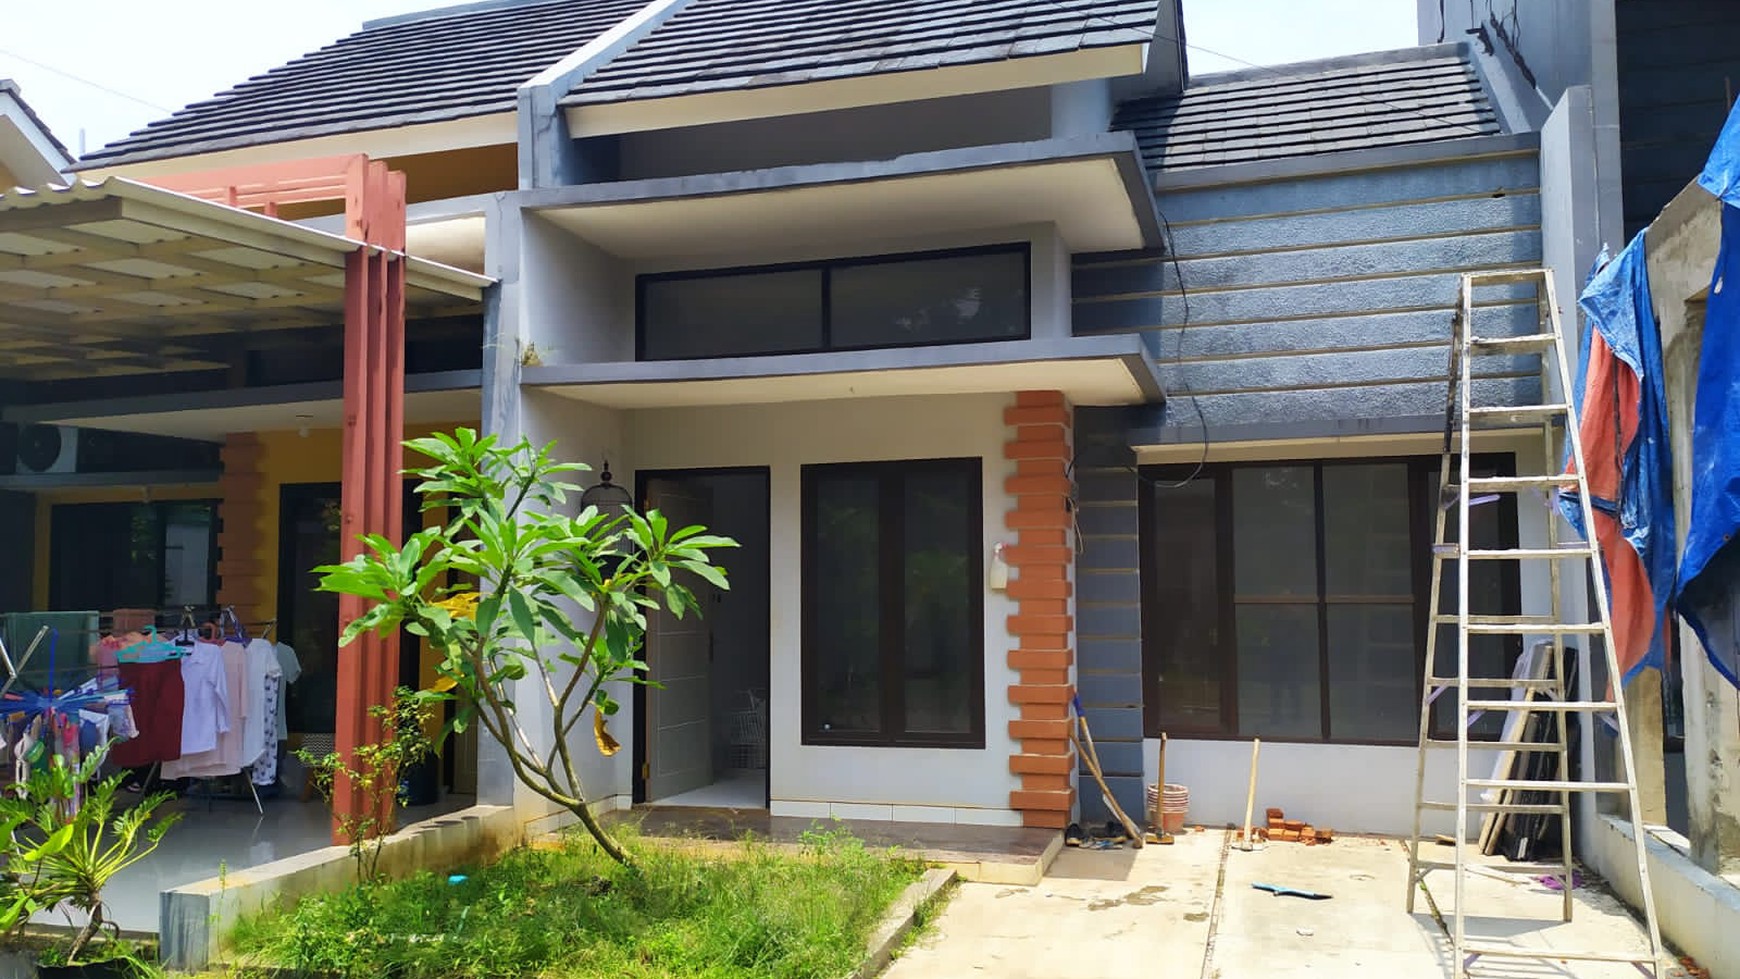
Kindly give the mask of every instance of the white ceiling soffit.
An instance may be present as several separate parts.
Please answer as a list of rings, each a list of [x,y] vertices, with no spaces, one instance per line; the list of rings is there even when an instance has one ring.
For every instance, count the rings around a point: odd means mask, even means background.
[[[747,253],[755,250],[837,244],[843,240],[908,237],[1030,224],[1055,224],[1073,253],[1143,248],[1144,234],[1117,162],[1105,156],[1001,168],[927,174],[702,197],[554,207],[537,211],[541,216],[613,254],[631,259]]]
[[[767,86],[569,107],[564,110],[571,133],[576,137],[635,132],[818,112],[864,106],[928,100],[959,95],[1037,87],[1095,79],[1139,75],[1144,71],[1148,44],[1145,38],[1141,43],[922,70],[891,72],[779,86]]]
[[[305,427],[314,430],[341,428],[344,422],[342,399],[223,407],[201,407],[194,410],[62,419],[53,424],[220,442],[231,432],[293,431]],[[406,393],[405,421],[409,424],[440,422],[475,423],[481,416],[481,394],[477,388]]]
[[[543,389],[577,401],[613,408],[627,409],[781,403],[857,398],[1009,392],[1034,389],[1061,390],[1073,403],[1093,405],[1141,404],[1148,399],[1123,360],[1108,358],[1065,361],[1044,361],[807,375],[562,386],[552,386]]]
[[[485,268],[486,220],[483,215],[472,215],[452,219],[408,225],[406,231],[406,250],[417,257],[481,274]]]
[[[452,120],[289,139],[285,141],[198,152],[196,148],[174,157],[104,167],[100,166],[79,172],[82,178],[94,180],[112,175],[148,179],[152,176],[214,170],[304,159],[362,153],[376,160],[515,143],[517,139],[517,114],[510,112]]]

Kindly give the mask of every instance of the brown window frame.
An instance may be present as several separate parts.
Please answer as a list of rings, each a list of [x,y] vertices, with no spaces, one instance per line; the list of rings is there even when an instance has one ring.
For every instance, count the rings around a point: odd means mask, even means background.
[[[904,564],[903,507],[899,504],[904,475],[922,472],[944,472],[966,478],[974,517],[970,521],[970,545],[975,556],[983,554],[983,459],[975,457],[893,461],[813,464],[801,466],[802,500],[801,540],[803,585],[801,599],[802,613],[801,686],[802,740],[803,745],[980,749],[985,748],[985,654],[983,561],[971,560],[966,585],[970,601],[971,648],[976,654],[968,658],[969,730],[962,733],[912,732],[904,731],[905,651],[903,647],[904,589],[900,587]],[[836,473],[873,475],[878,482],[880,527],[878,560],[880,615],[881,730],[844,733],[820,730],[814,677],[821,644],[817,635],[816,584],[830,569],[817,566],[814,543],[816,531],[816,476]]]
[[[1170,736],[1206,739],[1249,740],[1238,728],[1238,675],[1233,527],[1236,517],[1230,483],[1233,472],[1241,468],[1310,467],[1315,491],[1315,520],[1317,563],[1317,594],[1292,604],[1310,604],[1317,610],[1319,668],[1320,736],[1314,738],[1262,737],[1269,741],[1320,744],[1413,745],[1417,742],[1334,737],[1330,720],[1331,689],[1329,665],[1328,610],[1338,604],[1348,604],[1353,597],[1326,594],[1323,471],[1331,466],[1401,464],[1408,466],[1409,519],[1413,560],[1414,686],[1416,707],[1423,687],[1425,629],[1430,626],[1429,603],[1433,514],[1427,501],[1435,489],[1440,456],[1391,456],[1330,459],[1271,460],[1210,464],[1197,471],[1194,465],[1142,466],[1138,494],[1142,631],[1143,726],[1147,737],[1158,737],[1163,729]],[[1156,494],[1163,487],[1189,478],[1214,480],[1217,639],[1215,652],[1220,688],[1219,723],[1213,727],[1189,728],[1162,723],[1159,684],[1165,657],[1156,620],[1167,613],[1153,591],[1158,585],[1158,555],[1154,546]],[[1506,493],[1499,501],[1500,547],[1515,547],[1518,534],[1516,497]],[[1520,574],[1513,562],[1498,562],[1506,614],[1520,613]],[[1471,461],[1476,470],[1505,476],[1515,472],[1514,458],[1507,453],[1476,454]],[[1513,667],[1522,647],[1519,636],[1510,638],[1505,653],[1507,670]],[[1454,654],[1453,633],[1450,641],[1439,635],[1440,664]],[[1433,736],[1455,737],[1434,714]],[[1492,740],[1495,736],[1474,732],[1473,740]]]

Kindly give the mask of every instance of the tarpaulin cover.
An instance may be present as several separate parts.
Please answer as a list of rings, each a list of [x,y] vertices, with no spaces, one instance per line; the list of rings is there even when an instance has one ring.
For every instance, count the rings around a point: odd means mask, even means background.
[[[1579,303],[1585,314],[1587,334],[1580,339],[1576,386],[1572,392],[1595,525],[1592,532],[1600,547],[1610,605],[1616,657],[1626,682],[1646,666],[1665,667],[1669,603],[1675,591],[1676,566],[1671,459],[1661,344],[1647,277],[1644,233],[1639,233],[1615,259],[1599,269],[1587,284]],[[1575,493],[1566,493],[1559,505],[1580,533],[1588,534]]]
[[[1719,137],[1698,183],[1724,201],[1720,249],[1708,296],[1699,362],[1692,440],[1691,522],[1680,569],[1681,592],[1677,606],[1699,637],[1713,666],[1733,684],[1740,685],[1740,562],[1740,548],[1730,544],[1740,528],[1740,207],[1740,109],[1737,105]]]

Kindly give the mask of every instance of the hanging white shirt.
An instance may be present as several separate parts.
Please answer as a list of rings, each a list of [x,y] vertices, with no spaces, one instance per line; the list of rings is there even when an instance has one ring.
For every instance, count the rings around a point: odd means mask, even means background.
[[[197,641],[182,659],[180,665],[184,688],[181,753],[184,757],[214,750],[217,746],[219,734],[228,732],[231,710],[228,701],[228,688],[221,646]]]
[[[254,639],[248,643],[245,652],[246,679],[245,688],[248,701],[243,720],[243,737],[240,766],[244,768],[254,765],[268,750],[276,751],[276,724],[270,732],[266,726],[272,714],[264,700],[269,696],[275,697],[275,690],[268,690],[267,676],[283,676],[273,644],[262,639]]]
[[[288,739],[287,707],[286,698],[288,686],[298,680],[302,671],[298,657],[293,648],[281,642],[276,644],[275,650],[282,673],[282,681],[279,685],[277,693],[276,736],[277,741],[284,741]]]

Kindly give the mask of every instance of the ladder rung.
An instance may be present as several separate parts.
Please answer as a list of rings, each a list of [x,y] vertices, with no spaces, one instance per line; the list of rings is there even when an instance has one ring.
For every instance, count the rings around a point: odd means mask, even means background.
[[[1502,678],[1494,677],[1490,678],[1470,677],[1467,684],[1473,688],[1536,690],[1557,690],[1559,682],[1553,679],[1517,679],[1506,677]],[[1428,688],[1451,687],[1458,683],[1458,678],[1450,677],[1433,677],[1428,682]]]
[[[1480,700],[1470,700],[1466,707],[1471,711],[1519,711],[1523,710],[1554,711],[1599,712],[1617,710],[1615,702],[1597,701],[1503,700],[1494,701]]]
[[[1564,876],[1564,864],[1560,862],[1554,863],[1532,862],[1509,862],[1493,865],[1471,861],[1464,864],[1467,869],[1482,868],[1516,874],[1543,874],[1560,877]],[[1455,870],[1456,864],[1452,861],[1430,860],[1422,859],[1417,861],[1416,866],[1422,870]],[[1433,841],[1421,840],[1423,845]]]
[[[1467,620],[1470,625],[1529,625],[1546,626],[1552,623],[1551,617],[1546,615],[1521,615],[1469,613]],[[1440,624],[1457,624],[1460,620],[1457,613],[1445,612],[1433,616],[1434,621]]]
[[[1475,493],[1486,492],[1517,492],[1533,489],[1547,489],[1563,487],[1576,487],[1580,478],[1575,474],[1554,474],[1550,475],[1502,476],[1471,477],[1465,481],[1470,490]]]
[[[1522,791],[1563,792],[1628,792],[1631,787],[1628,783],[1584,781],[1535,781],[1519,779],[1470,779],[1465,783],[1469,788],[1484,789],[1510,789]]]
[[[1465,943],[1463,948],[1466,956],[1480,956],[1555,960],[1606,961],[1622,963],[1650,963],[1655,961],[1655,957],[1647,952],[1601,952],[1571,951],[1555,948],[1526,948],[1522,947]]]
[[[1562,812],[1566,807],[1563,803],[1555,804],[1532,804],[1497,802],[1488,802],[1481,800],[1471,800],[1465,805],[1469,811],[1486,811],[1525,814],[1553,815]],[[1451,802],[1430,800],[1418,803],[1419,807],[1426,809],[1453,811],[1457,809],[1457,802]]]
[[[1513,741],[1490,741],[1469,739],[1468,746],[1470,750],[1510,751],[1519,752],[1562,753],[1567,750],[1556,743],[1544,743]],[[1454,740],[1429,739],[1426,743],[1429,748],[1454,749],[1458,747],[1458,742]]]
[[[1566,404],[1552,403],[1539,405],[1502,407],[1477,407],[1468,410],[1470,424],[1507,426],[1552,424],[1569,416],[1570,407]]]
[[[1472,623],[1466,628],[1469,633],[1475,635],[1487,635],[1572,634],[1586,634],[1595,635],[1605,633],[1602,623],[1539,623]]]
[[[1470,338],[1469,344],[1475,354],[1523,354],[1544,352],[1552,348],[1559,338],[1554,334],[1530,334],[1511,337]]]
[[[1560,563],[1571,558],[1592,558],[1597,552],[1584,544],[1560,548],[1469,548],[1469,562],[1534,562],[1538,560],[1555,560]],[[1444,549],[1432,548],[1432,552],[1444,561],[1456,557],[1456,544],[1444,544]]]
[[[1528,268],[1464,273],[1472,285],[1478,287],[1544,281],[1546,274],[1545,269],[1535,268]]]

